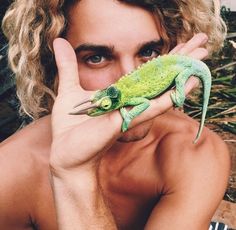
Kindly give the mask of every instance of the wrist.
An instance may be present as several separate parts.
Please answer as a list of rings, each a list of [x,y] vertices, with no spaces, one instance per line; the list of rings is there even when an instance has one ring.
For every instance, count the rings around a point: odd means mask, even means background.
[[[103,193],[98,183],[97,177],[93,173],[86,171],[80,172],[78,176],[73,170],[73,174],[72,172],[60,174],[58,177],[58,174],[51,174],[52,189],[53,189],[55,204],[57,212],[58,223],[59,229],[67,229],[65,228],[68,218],[76,222],[75,227],[79,229],[112,229],[117,229],[111,212],[104,199]],[[92,223],[89,224],[89,228],[87,226],[92,219]],[[64,215],[66,209],[67,216]],[[68,229],[71,229],[70,225]]]
[[[58,187],[62,186],[68,189],[76,188],[79,189],[84,190],[88,189],[92,190],[98,188],[98,182],[96,173],[96,169],[92,167],[88,167],[88,165],[84,166],[80,166],[76,168],[66,168],[57,167],[50,165],[51,179],[52,183],[53,181],[53,186],[57,186]]]
[[[62,177],[66,177],[67,175],[72,176],[75,174],[77,176],[81,174],[94,175],[96,174],[97,164],[98,158],[96,155],[92,157],[88,157],[86,158],[87,153],[84,151],[79,151],[78,149],[70,148],[65,148],[60,144],[54,142],[56,141],[53,141],[51,147],[49,163],[49,167],[52,175],[59,178]],[[60,140],[60,142],[66,142],[64,141]]]

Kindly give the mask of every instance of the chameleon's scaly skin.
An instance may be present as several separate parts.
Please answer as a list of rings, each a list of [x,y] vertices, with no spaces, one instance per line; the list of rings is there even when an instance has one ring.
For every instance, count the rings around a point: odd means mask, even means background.
[[[189,57],[180,55],[165,55],[154,59],[144,64],[137,69],[126,75],[120,78],[117,82],[105,89],[97,91],[93,96],[91,100],[92,104],[97,104],[97,108],[88,109],[86,113],[91,116],[97,116],[114,110],[119,108],[123,118],[122,131],[126,131],[131,121],[142,112],[147,109],[150,104],[149,100],[163,93],[175,85],[176,89],[174,93],[171,94],[171,98],[175,106],[179,107],[183,105],[185,99],[184,86],[190,76],[195,76],[199,78],[203,85],[204,94],[203,95],[203,105],[201,123],[196,137],[194,143],[198,140],[201,134],[203,127],[207,109],[210,94],[211,84],[211,74],[209,69],[206,64],[201,61],[193,59]],[[130,111],[126,111],[125,106],[134,106]],[[74,114],[80,114],[75,112]]]

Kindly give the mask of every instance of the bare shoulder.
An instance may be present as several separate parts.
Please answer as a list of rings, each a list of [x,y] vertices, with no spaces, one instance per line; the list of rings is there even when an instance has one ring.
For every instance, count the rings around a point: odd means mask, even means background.
[[[0,202],[1,206],[0,225],[6,227],[3,229],[15,229],[8,226],[9,223],[13,224],[16,223],[17,229],[21,229],[20,225],[25,225],[25,221],[30,218],[34,218],[32,213],[36,213],[36,209],[37,205],[36,202],[40,197],[44,190],[48,189],[42,183],[43,178],[48,178],[48,161],[51,138],[50,124],[48,118],[44,118],[29,125],[0,144],[0,178],[1,182],[0,191]]]
[[[206,174],[212,172],[214,178],[218,174],[219,178],[224,179],[224,184],[229,173],[230,165],[230,158],[227,146],[221,138],[217,134],[205,127],[199,140],[196,144],[192,144],[197,132],[200,124],[181,112],[177,111],[172,111],[163,118],[165,121],[160,123],[166,131],[160,141],[157,151],[161,163],[160,166],[167,176],[172,174],[178,176],[177,172],[181,174],[188,173],[194,170],[200,174],[202,170]]]
[[[212,197],[217,196],[221,199],[225,191],[227,185],[230,168],[230,158],[227,146],[221,138],[217,134],[205,127],[199,140],[196,144],[192,144],[198,130],[199,125],[200,124],[181,112],[177,111],[172,111],[163,118],[166,121],[161,123],[166,130],[157,148],[158,166],[159,169],[166,186],[165,189],[167,193],[172,192],[173,188],[177,188],[182,186],[188,188],[190,193],[191,187],[192,185],[193,193],[199,192],[203,188],[200,186],[205,186],[203,191],[211,193]],[[214,189],[216,192],[213,193]]]
[[[230,168],[230,159],[227,147],[223,141],[214,133],[208,129],[204,128],[202,135],[197,144],[192,144],[197,132],[199,124],[181,112],[175,111],[171,111],[161,117],[158,124],[155,124],[157,129],[162,133],[156,150],[157,168],[162,189],[162,196],[161,200],[155,207],[149,221],[150,225],[155,223],[155,227],[166,226],[167,222],[172,227],[180,229],[208,229],[210,221],[213,215],[224,195],[228,180]],[[167,217],[171,218],[171,224],[169,222]]]
[[[15,166],[21,167],[22,165],[26,167],[32,164],[35,157],[36,158],[45,159],[49,157],[49,153],[51,141],[51,136],[50,119],[49,117],[45,117],[30,124],[21,130],[17,132],[4,141],[0,143],[0,161],[6,163],[2,166],[6,167],[9,165],[17,164]]]

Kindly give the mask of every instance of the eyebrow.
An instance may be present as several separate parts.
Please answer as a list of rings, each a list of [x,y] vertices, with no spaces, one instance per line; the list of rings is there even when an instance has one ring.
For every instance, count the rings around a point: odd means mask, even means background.
[[[101,45],[89,43],[84,43],[75,48],[74,51],[78,54],[84,51],[91,51],[100,53],[104,53],[110,55],[112,55],[114,51],[114,46]],[[146,42],[144,42],[138,45],[138,52],[141,52],[147,49],[154,48],[158,47],[163,45],[163,40],[161,39],[157,40],[154,40]]]
[[[81,53],[79,52],[88,51],[98,52],[101,53],[112,54],[114,50],[114,46],[100,45],[88,43],[85,43],[78,46],[78,47],[74,49],[76,53],[77,54]]]

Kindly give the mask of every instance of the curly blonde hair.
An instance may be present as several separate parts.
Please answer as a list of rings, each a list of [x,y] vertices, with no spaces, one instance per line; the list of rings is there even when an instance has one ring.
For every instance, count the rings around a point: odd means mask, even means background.
[[[15,0],[8,10],[3,20],[2,26],[4,33],[9,41],[9,63],[16,76],[17,94],[21,102],[21,111],[36,119],[43,115],[51,112],[54,99],[57,92],[55,85],[57,81],[56,76],[57,69],[54,58],[52,45],[54,38],[65,35],[68,25],[68,16],[69,8],[80,0]],[[219,49],[222,45],[226,32],[226,27],[219,14],[219,5],[215,4],[219,0],[118,0],[121,2],[142,7],[153,13],[159,23],[160,34],[164,42],[163,51],[165,54],[180,41],[184,42],[191,38],[195,33],[204,32],[210,37],[206,46],[210,53]]]

